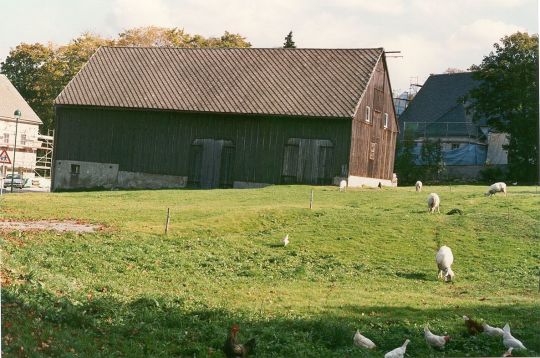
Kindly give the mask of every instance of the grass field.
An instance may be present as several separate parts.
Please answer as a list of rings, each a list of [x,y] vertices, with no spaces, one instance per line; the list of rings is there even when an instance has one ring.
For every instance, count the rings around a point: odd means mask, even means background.
[[[484,186],[427,187],[419,194],[412,188],[351,190],[340,194],[335,187],[314,187],[314,210],[308,209],[311,186],[274,186],[262,189],[197,191],[187,190],[137,191],[4,195],[1,200],[2,220],[72,219],[105,226],[95,234],[59,234],[51,232],[12,232],[2,235],[2,350],[5,356],[128,357],[151,356],[193,357],[222,356],[221,349],[231,323],[239,323],[241,342],[256,336],[258,357],[380,357],[409,338],[408,357],[500,356],[505,350],[500,338],[467,335],[461,316],[466,315],[500,328],[509,321],[513,332],[530,350],[514,352],[514,356],[540,356],[540,196],[534,187],[510,187],[508,196],[483,197]],[[454,252],[455,283],[438,282],[434,257],[439,245],[448,244]],[[427,324],[435,334],[450,334],[453,340],[441,351],[426,346],[422,331]],[[352,336],[357,328],[380,347],[374,352],[352,347]],[[441,196],[441,215],[428,215],[425,202],[430,190]],[[171,208],[171,223],[168,236],[163,235],[166,209]],[[452,208],[460,208],[465,215],[443,215]],[[283,236],[288,233],[291,243],[286,247],[279,245]]]

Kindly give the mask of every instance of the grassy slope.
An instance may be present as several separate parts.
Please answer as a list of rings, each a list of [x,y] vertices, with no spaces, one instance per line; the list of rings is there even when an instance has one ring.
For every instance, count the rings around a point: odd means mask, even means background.
[[[340,193],[334,187],[315,187],[315,210],[308,210],[309,186],[277,186],[263,189],[198,191],[180,190],[7,195],[2,198],[2,219],[74,219],[107,225],[106,229],[97,234],[11,233],[2,240],[2,271],[9,284],[2,289],[3,352],[8,355],[103,356],[218,356],[229,326],[236,321],[241,327],[240,338],[258,337],[258,356],[380,357],[410,337],[408,356],[500,356],[504,350],[500,339],[485,336],[467,337],[461,317],[464,313],[499,327],[509,321],[514,334],[531,350],[514,355],[540,355],[540,315],[538,277],[540,257],[540,197],[533,187],[512,187],[508,196],[483,197],[484,187],[464,186],[428,188],[420,195],[410,188],[377,190],[365,189]],[[435,251],[444,243],[454,251],[456,280],[452,285],[436,281]],[[464,216],[428,215],[425,209],[427,190],[440,193],[443,213],[456,206],[466,212]],[[421,331],[427,323],[436,334],[446,332],[454,338],[442,352],[426,347]],[[356,328],[376,342],[380,349],[374,353],[352,347],[352,336]],[[171,207],[172,217],[169,237],[162,236],[166,208]],[[278,245],[286,232],[292,243],[285,248]]]

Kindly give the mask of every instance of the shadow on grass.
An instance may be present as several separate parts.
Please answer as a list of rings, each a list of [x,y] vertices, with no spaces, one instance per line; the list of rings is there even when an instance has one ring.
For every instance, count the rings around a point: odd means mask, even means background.
[[[514,333],[530,350],[515,355],[533,356],[540,351],[539,307],[515,305],[498,307],[478,306],[463,308],[450,306],[442,309],[349,305],[336,308],[330,313],[321,313],[310,316],[277,316],[208,308],[204,303],[185,298],[165,298],[144,297],[124,302],[116,295],[95,293],[101,297],[87,296],[85,300],[66,299],[36,286],[23,285],[3,287],[2,325],[3,353],[7,356],[63,356],[104,357],[115,356],[138,357],[190,357],[223,356],[220,351],[231,323],[238,323],[241,328],[239,338],[242,343],[255,336],[257,340],[257,357],[380,357],[386,352],[401,345],[405,338],[412,339],[407,352],[409,356],[500,356],[504,350],[499,338],[481,335],[472,337],[467,335],[461,318],[463,314],[486,319],[492,325],[501,325],[509,320]],[[422,334],[424,324],[428,324],[436,334],[448,333],[454,338],[443,351],[433,350],[425,344]],[[375,353],[352,346],[352,337],[356,328],[376,342],[379,348]]]
[[[396,276],[407,279],[417,280],[426,281],[430,281],[430,279],[428,279],[426,274],[422,272],[396,272]]]

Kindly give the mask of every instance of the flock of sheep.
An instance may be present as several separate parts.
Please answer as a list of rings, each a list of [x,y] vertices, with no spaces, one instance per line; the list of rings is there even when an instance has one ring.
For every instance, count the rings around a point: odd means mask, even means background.
[[[503,336],[503,343],[507,350],[503,355],[503,357],[511,356],[513,350],[522,349],[526,349],[522,343],[511,335],[510,328],[507,323],[503,329],[489,326],[485,322],[481,325],[464,316],[465,323],[468,328],[473,324],[478,326],[477,332],[483,332],[488,335],[493,336]],[[447,282],[453,280],[455,275],[451,268],[454,258],[452,251],[449,246],[442,246],[436,254],[435,259],[438,270],[438,278]],[[446,343],[450,340],[450,336],[439,336],[434,334],[425,326],[424,331],[425,340],[428,344],[437,348],[443,348]],[[371,340],[357,331],[353,339],[354,345],[369,349],[373,349],[377,346]],[[440,197],[435,193],[430,193],[427,198],[428,212],[433,214],[436,210],[440,214]],[[385,354],[385,358],[403,358],[410,340],[408,338],[401,346]],[[502,182],[498,182],[491,185],[485,195],[491,196],[497,193],[502,193],[507,194],[506,188],[506,184]],[[421,181],[416,181],[415,186],[416,192],[421,192],[423,185]],[[340,191],[344,191],[346,186],[346,182],[340,184]]]

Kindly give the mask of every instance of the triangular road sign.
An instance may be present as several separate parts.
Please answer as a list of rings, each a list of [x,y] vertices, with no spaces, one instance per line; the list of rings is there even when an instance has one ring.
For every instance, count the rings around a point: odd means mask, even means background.
[[[0,164],[11,164],[11,161],[9,156],[6,150],[4,148],[0,153]]]

